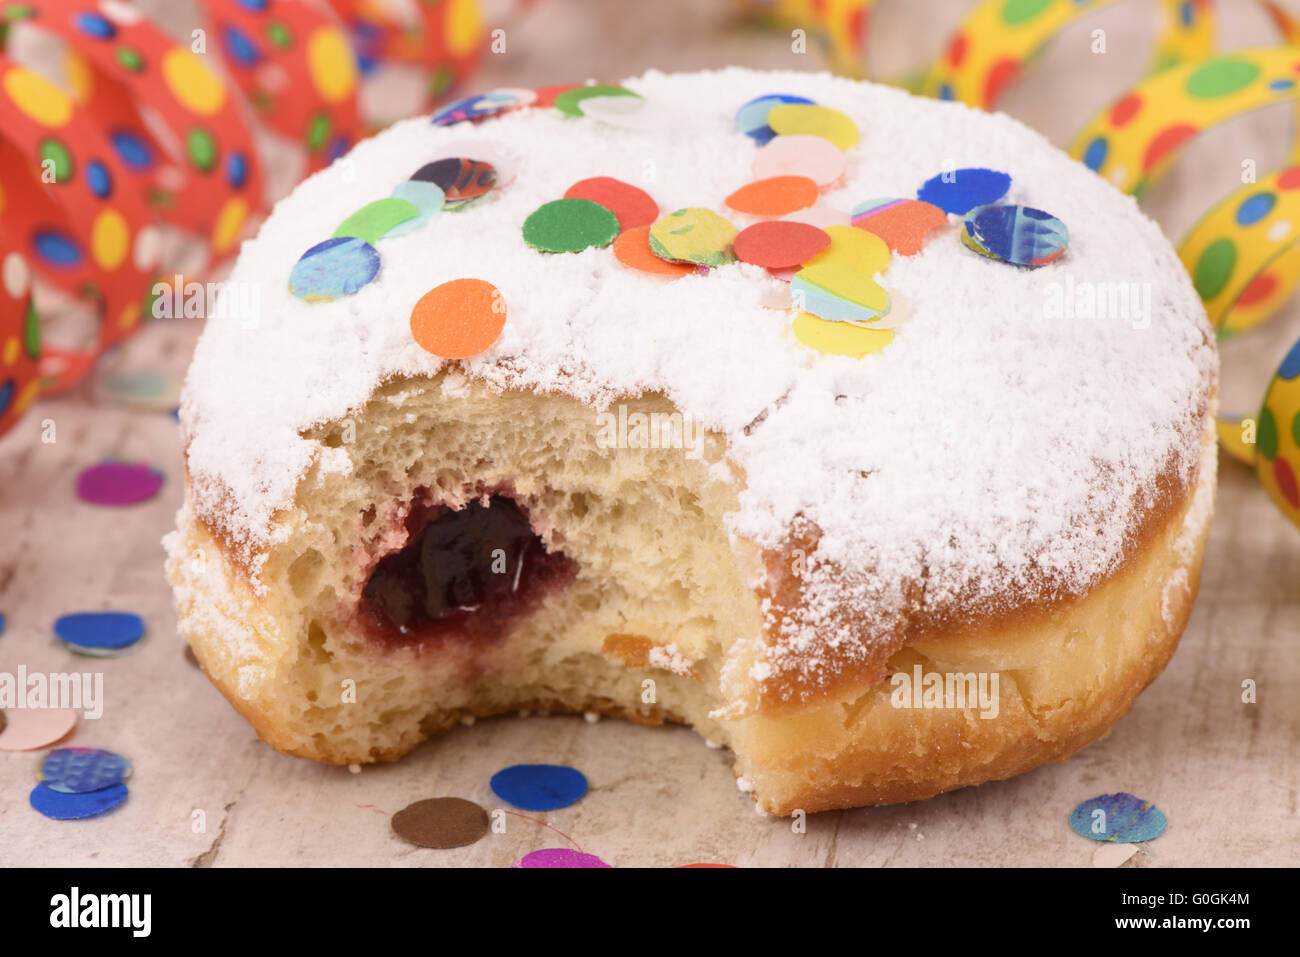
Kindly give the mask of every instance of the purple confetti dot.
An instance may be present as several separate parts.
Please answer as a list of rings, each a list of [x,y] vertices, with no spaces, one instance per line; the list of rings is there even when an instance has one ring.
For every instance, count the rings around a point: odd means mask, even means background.
[[[164,477],[162,473],[145,464],[122,462],[103,462],[83,470],[77,478],[76,493],[81,500],[91,504],[107,506],[121,506],[137,504],[148,500],[157,494],[163,483]]]
[[[511,868],[611,868],[597,856],[565,848],[547,848],[530,853],[514,863]]]

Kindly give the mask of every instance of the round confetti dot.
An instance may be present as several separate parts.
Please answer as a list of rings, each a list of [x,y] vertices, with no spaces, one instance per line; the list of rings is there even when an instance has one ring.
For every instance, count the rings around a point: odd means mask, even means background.
[[[79,265],[83,258],[81,250],[75,239],[63,233],[52,230],[40,230],[33,236],[33,247],[36,255],[49,265],[56,267],[69,268]]]
[[[1011,205],[994,205],[977,208],[966,219],[964,228],[977,247],[992,257],[1017,266],[1036,268],[1051,263],[1063,255],[1069,244],[1068,230],[1060,220],[1041,210],[1030,207]]]
[[[655,255],[649,246],[650,226],[639,226],[623,232],[615,239],[612,249],[617,260],[627,267],[649,274],[669,278],[678,278],[696,273],[698,268],[692,264],[667,261]]]
[[[965,168],[945,172],[932,177],[918,190],[917,199],[934,205],[945,212],[964,216],[974,208],[996,202],[1006,195],[1011,185],[1011,177],[1005,173],[984,168]]]
[[[754,140],[761,146],[770,141],[777,134],[768,123],[768,115],[774,107],[789,104],[798,104],[813,105],[813,101],[806,98],[789,94],[777,94],[764,95],[751,100],[745,104],[738,110],[735,118],[737,129]]]
[[[1153,805],[1130,794],[1122,793],[1105,794],[1081,803],[1069,814],[1069,825],[1074,832],[1090,840],[1122,843],[1134,843],[1151,840],[1163,834],[1167,824],[1166,816]]]
[[[76,493],[81,500],[90,504],[106,506],[122,506],[138,504],[153,498],[161,488],[164,478],[161,472],[147,465],[139,463],[108,461],[88,467],[77,476]]]
[[[393,239],[410,234],[419,228],[442,211],[445,199],[444,195],[440,187],[430,182],[408,180],[398,185],[393,192],[393,197],[407,202],[416,208],[417,216],[391,228],[383,238]]]
[[[533,765],[515,765],[504,769],[491,776],[490,787],[497,796],[512,806],[528,811],[549,811],[572,805],[585,795],[588,785],[586,777],[574,768],[555,765],[537,764]]]
[[[532,852],[514,863],[511,868],[609,868],[609,865],[596,856],[565,848],[549,848]]]
[[[594,84],[574,88],[561,93],[554,98],[554,107],[569,116],[578,117],[583,115],[580,105],[583,100],[592,97],[609,97],[620,96],[635,97],[639,95],[623,87],[614,85]]]
[[[673,122],[672,115],[660,106],[637,96],[595,96],[582,99],[578,105],[584,116],[620,128],[636,130],[659,130],[669,128]]]
[[[444,797],[418,801],[395,813],[391,820],[392,829],[398,836],[417,846],[443,849],[467,846],[480,840],[488,831],[489,819],[485,809],[471,801],[454,797]]]
[[[791,280],[790,294],[799,309],[823,320],[866,325],[879,318],[888,308],[888,296],[885,289],[868,276],[836,262],[803,267]]]
[[[192,113],[202,116],[213,116],[223,108],[226,102],[225,88],[220,78],[199,56],[182,47],[172,47],[164,55],[161,61],[162,77],[170,93]]]
[[[355,238],[373,244],[392,229],[418,216],[420,211],[411,203],[402,199],[390,197],[371,202],[345,219],[335,231],[334,237]]]
[[[431,289],[415,304],[410,317],[410,326],[413,338],[426,351],[445,359],[464,359],[480,354],[496,342],[505,325],[507,313],[505,300],[497,288],[483,279],[463,278],[444,283]]]
[[[847,150],[859,142],[860,136],[857,126],[850,117],[838,110],[825,106],[797,104],[784,104],[772,108],[768,115],[768,125],[779,135],[813,135],[826,139],[842,150]]]
[[[100,790],[126,781],[132,770],[130,762],[111,751],[89,748],[63,748],[52,751],[41,760],[37,770],[37,780],[53,790],[65,793],[85,793]]]
[[[373,246],[361,240],[352,238],[331,238],[307,250],[294,266],[289,279],[289,291],[296,297],[310,302],[329,301],[355,293],[372,281],[380,269],[380,257]]]
[[[591,247],[607,246],[619,234],[619,222],[615,214],[600,204],[584,199],[561,199],[544,204],[527,217],[523,225],[523,239],[533,248],[543,252],[579,252]]]
[[[505,94],[489,93],[459,99],[443,106],[434,113],[431,120],[433,125],[446,126],[461,122],[476,120],[497,114],[518,107],[518,101],[513,95]]]
[[[894,332],[888,329],[865,329],[848,322],[827,321],[808,313],[801,313],[793,321],[792,330],[797,339],[804,345],[824,354],[860,358],[880,351],[893,340]]]
[[[1246,60],[1229,58],[1215,60],[1196,70],[1186,80],[1186,90],[1189,95],[1202,99],[1210,99],[1228,95],[1244,88],[1254,81],[1259,75],[1260,69],[1257,65]]]
[[[135,644],[142,638],[145,630],[144,622],[138,615],[127,612],[105,611],[101,612],[80,612],[62,616],[54,622],[53,629],[56,636],[73,650],[90,654],[118,652]]]
[[[30,803],[33,808],[46,817],[57,820],[74,820],[94,817],[106,813],[121,805],[129,794],[125,785],[119,784],[100,790],[83,794],[71,794],[60,792],[39,783],[31,792]]]
[[[884,198],[868,200],[856,206],[851,215],[852,224],[879,237],[891,251],[900,255],[909,256],[920,253],[929,235],[949,225],[945,212],[934,205],[919,200]]]
[[[851,226],[831,226],[825,230],[831,241],[830,246],[808,261],[808,266],[834,264],[839,265],[869,277],[882,271],[888,266],[891,256],[889,248],[881,238],[866,230]]]
[[[689,262],[712,267],[726,264],[734,260],[731,244],[737,233],[736,227],[724,218],[710,210],[699,208],[685,208],[670,213],[657,220],[650,228],[649,239],[652,252],[659,257],[672,262]]]
[[[1235,242],[1227,238],[1222,238],[1212,243],[1202,252],[1193,270],[1193,277],[1195,288],[1203,300],[1212,299],[1219,294],[1228,283],[1236,263],[1237,253]]]
[[[321,26],[314,30],[308,38],[306,47],[308,69],[315,89],[326,102],[333,104],[341,103],[353,93],[357,83],[357,72],[354,54],[346,38],[340,30],[332,26]]]
[[[777,136],[756,152],[752,165],[752,171],[756,180],[789,175],[807,177],[824,189],[842,178],[846,168],[844,152],[820,136],[802,135]]]
[[[599,204],[614,214],[617,219],[620,231],[653,224],[659,214],[659,206],[644,190],[612,177],[594,177],[574,183],[564,194],[565,199],[583,199]]]
[[[745,262],[771,269],[784,269],[797,266],[807,261],[831,244],[831,238],[824,229],[802,223],[778,221],[757,223],[741,231],[734,240],[734,250],[737,258]]]
[[[6,725],[0,733],[0,751],[26,751],[42,749],[61,740],[69,735],[77,724],[77,713],[70,709],[26,708],[11,708],[6,711]]]
[[[725,200],[727,206],[739,212],[755,216],[771,217],[782,216],[816,204],[819,193],[817,184],[805,176],[778,176],[755,181],[731,193]]]
[[[445,207],[450,209],[460,206],[486,194],[497,184],[497,172],[493,165],[483,161],[460,157],[450,157],[437,160],[423,166],[412,176],[412,180],[435,183],[443,192]]]

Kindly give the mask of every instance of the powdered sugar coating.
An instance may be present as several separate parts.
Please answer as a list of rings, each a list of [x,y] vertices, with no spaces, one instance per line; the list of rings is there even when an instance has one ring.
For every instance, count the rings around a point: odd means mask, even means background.
[[[822,531],[804,591],[806,613],[788,626],[781,654],[796,654],[810,671],[852,636],[827,626],[847,600],[883,629],[902,612],[906,583],[924,579],[926,603],[990,600],[1033,584],[1064,594],[1080,594],[1122,560],[1127,535],[1162,473],[1189,482],[1200,457],[1202,415],[1216,375],[1215,353],[1201,304],[1169,243],[1134,203],[1013,119],[824,75],[731,70],[687,75],[646,74],[625,84],[671,111],[679,125],[659,133],[621,129],[547,109],[523,109],[479,124],[438,129],[422,117],[399,124],[300,186],[243,249],[232,279],[260,290],[261,307],[256,329],[233,320],[210,319],[190,370],[182,411],[194,508],[250,560],[276,536],[275,511],[291,507],[297,483],[323,449],[300,432],[355,411],[384,380],[437,373],[442,364],[412,342],[407,321],[414,302],[439,282],[467,276],[488,280],[504,293],[510,315],[498,344],[464,366],[496,388],[556,390],[600,407],[622,395],[661,390],[686,412],[729,436],[731,456],[747,477],[732,531],[762,546],[779,547],[801,513]],[[880,280],[913,314],[889,348],[863,360],[822,356],[800,345],[788,331],[793,313],[766,308],[785,284],[742,263],[666,283],[628,270],[606,249],[547,256],[525,246],[519,230],[527,215],[585,177],[613,176],[643,187],[665,211],[696,205],[726,213],[723,198],[750,180],[755,144],[733,126],[737,107],[768,91],[800,94],[850,114],[862,133],[842,185],[824,192],[821,203],[847,210],[871,196],[913,196],[920,183],[946,168],[986,166],[1012,174],[1010,201],[1047,209],[1070,227],[1070,251],[1051,266],[1028,271],[985,260],[962,247],[954,226],[911,259],[896,256]],[[485,144],[477,158],[516,162],[512,181],[488,200],[437,217],[407,237],[380,241],[380,278],[354,296],[324,305],[299,302],[285,286],[294,261],[359,206],[383,196],[449,145]],[[1150,320],[1048,318],[1051,291],[1068,283],[1150,291]]]

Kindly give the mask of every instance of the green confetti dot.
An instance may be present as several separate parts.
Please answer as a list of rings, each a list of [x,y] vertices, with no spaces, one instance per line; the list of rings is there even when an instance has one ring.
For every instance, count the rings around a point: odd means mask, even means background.
[[[309,122],[307,133],[307,143],[310,150],[314,152],[322,148],[332,128],[330,118],[326,112],[322,111],[315,114]]]
[[[418,216],[420,211],[415,205],[404,199],[390,197],[372,202],[346,218],[333,234],[334,238],[357,238],[373,244],[385,235],[389,230]]]
[[[638,96],[640,95],[620,86],[595,84],[576,88],[560,94],[554,99],[554,106],[567,115],[577,117],[584,116],[579,105],[582,100],[592,97],[621,96]]]
[[[1266,406],[1261,409],[1259,417],[1257,436],[1257,446],[1260,453],[1265,459],[1272,461],[1277,455],[1279,438],[1276,420],[1271,410]]]
[[[210,171],[215,166],[217,155],[217,148],[215,140],[207,130],[201,127],[195,127],[188,133],[186,141],[188,154],[195,167],[204,172]]]
[[[34,359],[39,358],[41,350],[41,325],[34,301],[29,301],[24,322],[24,348],[29,358]]]
[[[266,28],[266,34],[271,43],[281,49],[287,49],[292,43],[292,35],[288,28],[282,23],[278,21],[271,21]]]
[[[115,52],[115,57],[120,66],[131,72],[140,72],[144,67],[144,60],[142,55],[134,49],[129,47],[121,47]]]
[[[618,235],[619,227],[617,217],[607,208],[589,200],[573,198],[553,201],[545,204],[532,213],[523,223],[523,237],[530,246],[544,252],[579,252],[590,247],[602,247],[608,245]]]
[[[72,155],[60,141],[52,138],[47,138],[40,143],[39,151],[42,168],[47,168],[47,164],[52,164],[55,181],[59,183],[66,183],[72,179],[74,172],[74,161]]]
[[[1236,263],[1237,253],[1235,243],[1225,238],[1216,241],[1204,250],[1196,264],[1194,272],[1194,286],[1203,300],[1210,300],[1221,292],[1229,280]]]
[[[1247,61],[1238,59],[1227,59],[1211,63],[1197,70],[1189,76],[1186,82],[1186,90],[1192,96],[1204,99],[1221,97],[1236,92],[1253,82],[1260,74],[1259,67]]]
[[[1037,16],[1056,0],[1007,0],[1002,9],[1002,20],[1009,25],[1019,25]]]

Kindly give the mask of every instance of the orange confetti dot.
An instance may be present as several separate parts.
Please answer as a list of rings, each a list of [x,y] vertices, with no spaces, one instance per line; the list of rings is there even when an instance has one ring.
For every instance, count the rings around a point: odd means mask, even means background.
[[[813,205],[818,197],[818,186],[812,179],[802,176],[777,176],[758,180],[740,188],[726,198],[726,205],[740,212],[757,216],[782,216]]]
[[[650,274],[675,278],[693,273],[697,270],[693,264],[667,261],[660,258],[651,251],[649,244],[650,226],[640,226],[625,231],[616,238],[612,246],[614,254],[620,263],[630,268]]]
[[[506,303],[500,291],[490,283],[480,279],[464,278],[444,283],[431,289],[415,305],[410,316],[410,327],[414,340],[427,352],[446,359],[463,359],[478,355],[493,345],[500,336],[506,320]]]

